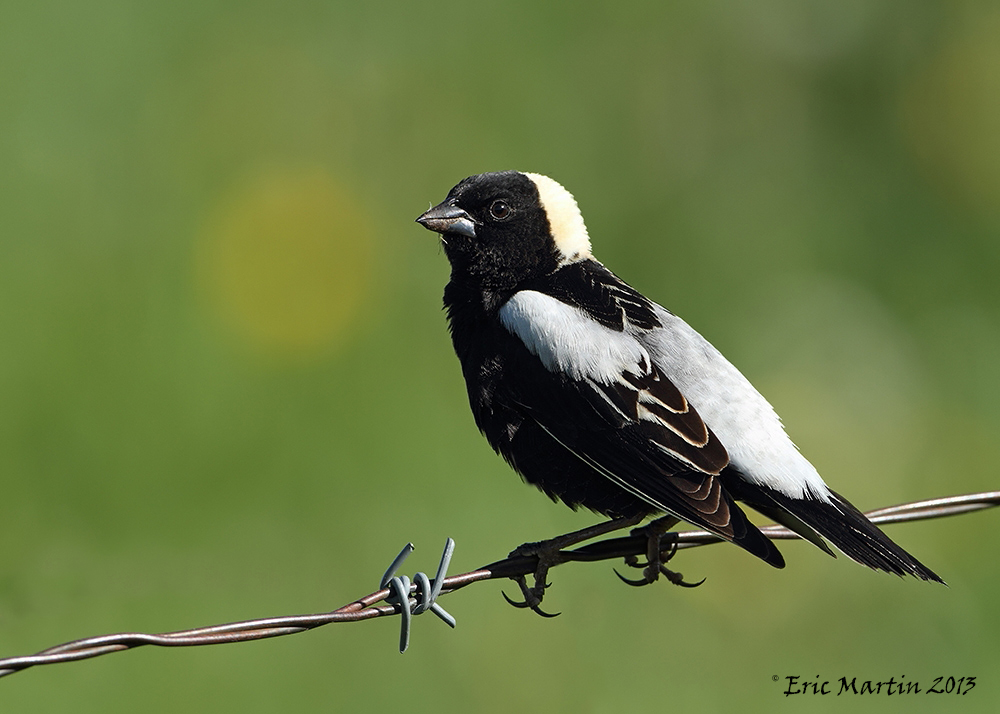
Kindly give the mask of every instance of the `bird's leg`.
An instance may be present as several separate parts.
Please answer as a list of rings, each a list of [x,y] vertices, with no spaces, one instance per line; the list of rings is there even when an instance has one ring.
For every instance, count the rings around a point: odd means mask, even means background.
[[[545,553],[555,553],[564,548],[608,533],[635,525],[643,519],[642,515],[616,518],[582,529],[541,541],[524,543],[509,553],[508,557],[516,557],[535,556]]]
[[[643,568],[643,577],[635,580],[627,579],[616,572],[623,581],[630,585],[641,586],[655,582],[662,573],[671,583],[684,587],[695,587],[701,584],[704,580],[694,583],[685,582],[682,574],[668,569],[665,565],[677,551],[677,542],[675,538],[665,550],[661,542],[663,536],[679,522],[678,518],[668,515],[655,520],[643,527],[632,531],[630,535],[637,536],[641,535],[647,537],[647,558],[646,563],[640,563],[635,556],[626,556],[625,561],[630,567]]]
[[[527,607],[544,616],[553,616],[538,608],[545,594],[547,573],[550,568],[563,562],[560,551],[567,547],[614,531],[633,526],[643,519],[641,515],[617,518],[546,540],[526,543],[511,551],[508,557],[537,557],[538,563],[534,575],[534,584],[530,588],[524,575],[511,577],[519,586],[524,598],[523,602],[516,602],[504,595],[509,603],[517,607]]]

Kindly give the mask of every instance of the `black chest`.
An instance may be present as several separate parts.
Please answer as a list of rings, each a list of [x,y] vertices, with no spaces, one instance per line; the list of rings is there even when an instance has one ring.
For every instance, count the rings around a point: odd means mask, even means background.
[[[606,423],[568,377],[548,371],[539,359],[499,321],[499,311],[513,293],[505,294],[487,292],[452,281],[445,290],[445,301],[454,348],[460,361],[475,422],[490,444],[526,481],[537,486],[552,498],[562,500],[573,508],[580,505],[610,516],[632,515],[650,511],[649,506],[595,471],[553,438],[535,417],[543,410],[547,420],[558,419],[564,430]],[[603,307],[602,316],[611,323],[616,316]],[[619,310],[618,322],[625,319]]]
[[[496,409],[505,410],[516,397],[517,380],[510,379],[517,363],[523,364],[528,353],[523,344],[503,327],[497,314],[511,295],[481,290],[453,281],[446,287],[444,299],[453,345],[460,362],[467,387],[470,404],[477,424],[497,449],[493,436],[496,430],[491,422]]]

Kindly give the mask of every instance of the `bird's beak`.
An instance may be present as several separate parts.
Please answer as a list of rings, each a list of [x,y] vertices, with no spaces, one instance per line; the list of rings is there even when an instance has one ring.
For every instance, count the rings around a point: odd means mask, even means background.
[[[429,230],[442,234],[448,233],[465,235],[472,238],[476,237],[474,219],[463,209],[445,202],[428,210],[415,220]]]

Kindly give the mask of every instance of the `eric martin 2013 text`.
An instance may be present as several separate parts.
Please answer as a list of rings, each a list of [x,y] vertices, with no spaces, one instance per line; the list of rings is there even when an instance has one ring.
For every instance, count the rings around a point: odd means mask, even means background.
[[[922,686],[917,680],[906,680],[905,675],[898,680],[892,677],[884,681],[863,680],[859,682],[857,677],[841,677],[836,680],[821,680],[817,674],[812,680],[796,676],[786,676],[787,686],[783,693],[786,697],[799,694],[814,695],[883,695],[888,696],[914,694],[942,694],[965,695],[976,686],[976,676],[951,677],[939,676],[934,678],[931,684]],[[778,681],[779,677],[775,675],[771,680]]]

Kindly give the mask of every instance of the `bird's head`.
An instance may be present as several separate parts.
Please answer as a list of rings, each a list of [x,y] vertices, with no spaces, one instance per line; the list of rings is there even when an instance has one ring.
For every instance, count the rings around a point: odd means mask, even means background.
[[[551,273],[563,265],[592,257],[588,234],[576,202],[570,193],[554,180],[538,174],[505,171],[475,175],[465,179],[452,188],[445,200],[415,219],[426,228],[439,233],[455,274],[477,280],[490,287],[515,287],[524,280]]]

